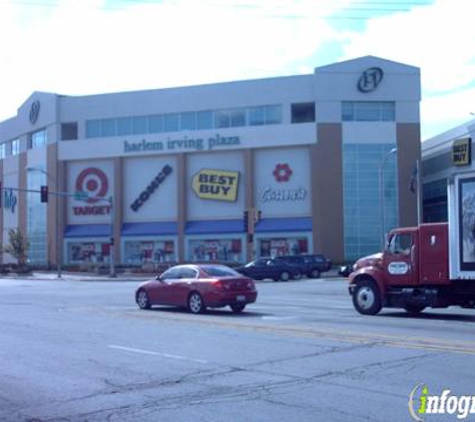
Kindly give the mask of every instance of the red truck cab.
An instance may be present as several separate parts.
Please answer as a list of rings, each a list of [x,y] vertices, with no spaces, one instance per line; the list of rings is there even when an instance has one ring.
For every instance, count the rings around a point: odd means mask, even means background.
[[[463,279],[451,280],[449,276],[449,242],[448,227],[447,223],[438,223],[434,224],[423,224],[418,227],[401,228],[391,231],[388,236],[388,241],[380,258],[375,260],[360,260],[371,264],[361,266],[349,276],[349,291],[356,309],[359,313],[372,315],[378,313],[382,307],[403,308],[408,312],[417,313],[428,307],[440,308],[455,305],[470,308],[475,307],[475,280],[469,280]]]

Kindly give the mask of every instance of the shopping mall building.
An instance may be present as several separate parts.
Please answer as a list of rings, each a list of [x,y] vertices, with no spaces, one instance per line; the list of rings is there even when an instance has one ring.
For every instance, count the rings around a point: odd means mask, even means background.
[[[3,187],[0,221],[4,244],[8,243],[8,230],[18,227],[30,240],[29,261],[40,264],[55,264],[57,250],[65,264],[108,262],[112,237],[116,264],[137,265],[145,262],[218,260],[243,262],[254,256],[294,253],[323,253],[336,262],[353,259],[379,250],[383,232],[394,226],[416,224],[416,198],[409,188],[411,175],[420,153],[420,73],[418,68],[371,56],[356,59],[316,68],[313,74],[173,88],[83,96],[72,96],[35,92],[20,107],[16,116],[0,123],[0,171]],[[243,212],[251,209],[260,210],[260,215],[251,244],[243,223]],[[49,187],[49,201],[42,204],[39,191],[44,184]],[[4,263],[12,259],[5,253]]]
[[[422,152],[423,208],[423,214],[424,222],[443,222],[448,221],[448,205],[447,188],[449,183],[453,183],[455,174],[456,175],[475,171],[475,164],[472,159],[473,148],[472,147],[472,140],[475,139],[475,119],[472,120],[453,128],[430,139],[426,140],[422,143]]]

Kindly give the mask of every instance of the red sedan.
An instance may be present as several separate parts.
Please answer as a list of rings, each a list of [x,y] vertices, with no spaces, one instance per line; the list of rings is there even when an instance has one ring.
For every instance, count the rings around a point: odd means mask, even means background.
[[[205,311],[207,307],[212,308],[218,308],[226,306],[230,306],[233,312],[240,313],[248,303],[256,302],[257,294],[254,281],[223,265],[204,265],[177,265],[167,270],[155,279],[140,284],[136,291],[135,298],[138,305],[141,309],[148,309],[155,305],[167,305],[185,307],[191,312],[197,314]]]

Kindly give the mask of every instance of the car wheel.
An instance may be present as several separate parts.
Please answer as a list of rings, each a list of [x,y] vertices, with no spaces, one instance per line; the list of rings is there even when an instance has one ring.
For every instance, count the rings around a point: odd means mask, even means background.
[[[151,304],[147,293],[144,289],[140,289],[142,290],[139,290],[136,296],[136,302],[140,309],[149,309],[151,308]]]
[[[293,277],[294,280],[301,280],[302,278],[302,274],[303,273],[300,272],[296,273]]]
[[[233,313],[240,313],[245,309],[246,305],[247,304],[236,303],[238,304],[231,304],[230,307],[232,309]]]
[[[288,281],[290,279],[290,275],[289,272],[285,271],[283,271],[280,275],[280,280],[284,281]]]
[[[404,308],[406,311],[407,312],[411,314],[418,314],[424,310],[425,308],[425,306],[421,305],[406,305]]]
[[[369,280],[363,280],[357,284],[352,297],[354,306],[357,311],[361,314],[368,315],[375,315],[380,311],[382,307],[382,303],[381,294],[377,285],[373,281]]]
[[[198,314],[204,312],[205,308],[203,300],[201,296],[198,292],[193,292],[189,295],[188,300],[188,309],[191,313],[196,314]]]
[[[310,274],[310,277],[313,278],[320,278],[320,271],[317,269],[313,269]]]

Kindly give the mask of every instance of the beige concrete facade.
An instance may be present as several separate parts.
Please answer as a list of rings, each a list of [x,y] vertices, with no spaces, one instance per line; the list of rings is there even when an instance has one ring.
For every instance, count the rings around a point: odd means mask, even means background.
[[[420,128],[420,124],[410,123],[406,124],[397,124],[397,143],[398,165],[398,202],[404,206],[399,206],[399,220],[401,226],[414,226],[418,224],[418,219],[417,215],[418,211],[417,199],[417,195],[409,189],[410,183],[413,176],[414,168],[416,160],[420,159],[421,155]]]
[[[72,198],[81,174],[83,186],[87,185],[84,173],[96,166],[107,187],[103,202],[112,196],[114,200],[113,233],[116,263],[123,263],[126,248],[133,249],[127,242],[137,242],[137,255],[146,248],[141,242],[165,249],[173,242],[173,253],[180,261],[188,261],[193,253],[190,244],[202,240],[236,242],[242,260],[249,260],[259,254],[259,242],[287,242],[287,250],[292,242],[310,253],[323,253],[336,262],[348,260],[347,240],[358,243],[357,236],[370,229],[374,239],[380,223],[362,219],[353,221],[344,195],[353,174],[344,171],[355,149],[361,160],[371,155],[372,179],[359,180],[354,192],[360,205],[369,206],[364,197],[368,191],[376,207],[378,184],[377,167],[385,152],[397,146],[397,191],[391,198],[399,208],[390,213],[401,226],[417,224],[417,201],[409,186],[415,163],[420,157],[420,127],[419,122],[420,76],[418,68],[375,57],[369,56],[317,68],[313,74],[189,87],[77,97],[35,92],[19,109],[18,117],[0,123],[0,142],[8,146],[4,159],[0,159],[0,172],[18,194],[17,214],[3,213],[0,217],[0,228],[18,226],[24,233],[28,233],[27,166],[48,173],[48,188],[68,195],[52,195],[44,208],[46,213],[45,260],[47,264],[57,264],[57,250],[65,264],[68,260],[69,246],[75,241],[90,246],[102,254],[100,264],[106,264],[107,243],[111,240],[104,230],[112,223],[108,212],[86,210],[101,207]],[[237,172],[240,176],[239,193],[232,204],[219,200],[205,200],[193,191],[192,179],[202,169]],[[211,114],[209,126],[160,128],[151,130],[152,123],[173,115],[177,120]],[[243,211],[252,208],[263,210],[262,224],[250,245],[242,224]],[[169,164],[174,168],[166,182],[150,194],[146,191],[162,167]],[[125,224],[137,227],[158,227],[153,234],[138,231],[123,235]],[[284,183],[274,175],[279,165],[294,175]],[[33,123],[28,117],[33,103],[41,103],[41,113]],[[250,122],[257,109],[277,120]],[[77,127],[73,139],[63,139],[63,130],[71,123]],[[222,222],[229,225],[219,234],[214,225],[208,236],[203,227]],[[44,143],[34,147],[31,135],[44,131]],[[142,195],[146,197],[139,210],[131,209],[131,203]],[[146,129],[134,133],[134,123],[141,124],[146,119]],[[348,232],[359,223],[361,227],[357,235]],[[310,112],[301,122],[300,107]],[[366,249],[376,247],[378,242],[366,241]],[[374,107],[363,119],[358,113],[367,111],[372,103]],[[243,117],[233,122],[231,117],[244,111]],[[118,130],[124,122],[131,124],[128,130]],[[195,223],[202,228],[194,232],[190,228]],[[263,191],[272,192],[272,196],[262,197]],[[12,149],[14,141],[19,143],[18,151]],[[101,130],[108,124],[113,133]],[[371,218],[378,218],[378,212],[372,212]],[[100,227],[100,236],[93,231]],[[230,122],[222,124],[227,115]]]
[[[318,124],[317,129],[318,143],[311,147],[312,163],[312,185],[313,199],[312,203],[313,215],[313,240],[316,250],[328,256],[332,257],[334,261],[340,262],[344,261],[343,205],[342,148],[342,131],[341,124]]]

